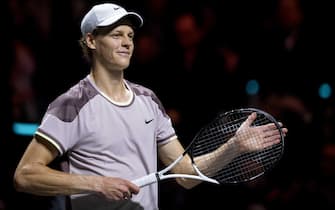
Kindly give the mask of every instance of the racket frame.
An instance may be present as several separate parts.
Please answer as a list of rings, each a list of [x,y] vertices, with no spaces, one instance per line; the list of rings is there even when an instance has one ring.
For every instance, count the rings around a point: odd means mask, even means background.
[[[193,158],[193,154],[188,154],[197,138],[203,129],[206,129],[207,125],[206,127],[201,128],[192,141],[186,148],[183,154],[182,154],[169,165],[160,171],[151,173],[147,175],[141,177],[132,181],[135,184],[140,187],[142,187],[158,182],[162,180],[173,178],[184,178],[198,180],[216,184],[221,184],[220,182],[212,178],[208,177],[201,172],[196,165]],[[212,122],[216,121],[218,118],[238,112],[246,112],[250,113],[254,112],[259,113],[265,116],[273,122],[279,131],[280,133],[282,148],[281,154],[279,158],[280,159],[283,153],[284,147],[284,136],[280,125],[274,117],[266,112],[256,108],[241,108],[219,114],[217,118],[215,118]],[[191,161],[192,166],[197,175],[185,174],[165,174],[168,172],[184,158],[186,154],[190,155]],[[245,180],[245,182],[250,181],[264,175],[265,171],[249,179]]]
[[[161,170],[158,172],[151,173],[148,175],[137,179],[133,181],[132,182],[140,187],[144,187],[144,186],[152,184],[161,180],[163,180],[173,178],[184,178],[193,179],[197,180],[204,181],[216,184],[220,183],[214,179],[210,178],[206,176],[202,173],[200,171],[197,167],[193,162],[193,159],[192,162],[192,166],[198,175],[184,174],[165,174],[169,171],[182,160],[187,153],[186,151],[175,160],[169,165],[165,168]]]

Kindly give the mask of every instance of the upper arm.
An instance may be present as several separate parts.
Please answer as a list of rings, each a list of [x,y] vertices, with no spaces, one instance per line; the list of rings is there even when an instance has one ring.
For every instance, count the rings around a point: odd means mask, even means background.
[[[158,149],[158,154],[160,159],[164,165],[168,165],[171,163],[181,155],[185,152],[184,148],[178,139],[177,138],[173,140],[172,140],[165,144],[160,146]],[[175,167],[171,169],[174,173],[186,173],[189,167],[190,166],[191,166],[190,162],[191,162],[189,157],[187,154]]]
[[[18,170],[19,170],[23,167],[28,165],[37,163],[43,165],[47,165],[51,162],[56,158],[58,154],[58,150],[51,144],[46,140],[45,140],[40,137],[36,138],[37,137],[34,137],[26,149],[18,165]]]
[[[169,165],[171,163],[181,155],[185,152],[184,148],[181,144],[178,139],[174,139],[176,140],[172,140],[165,144],[159,147],[158,153],[160,159],[165,165]],[[176,165],[171,169],[172,173],[179,174],[195,174],[191,161],[190,156],[186,154],[177,165]],[[197,180],[186,179],[182,178],[177,178],[177,183],[184,187],[184,188],[189,189],[201,183]]]

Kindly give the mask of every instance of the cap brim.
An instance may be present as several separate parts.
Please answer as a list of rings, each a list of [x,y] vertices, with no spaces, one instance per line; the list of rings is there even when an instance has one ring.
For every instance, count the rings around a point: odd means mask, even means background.
[[[107,19],[100,23],[98,26],[104,26],[117,25],[117,24],[122,22],[122,20],[128,20],[130,21],[132,26],[136,28],[140,28],[143,24],[143,20],[141,16],[136,13],[132,12],[129,12],[123,16],[116,19],[113,17]]]

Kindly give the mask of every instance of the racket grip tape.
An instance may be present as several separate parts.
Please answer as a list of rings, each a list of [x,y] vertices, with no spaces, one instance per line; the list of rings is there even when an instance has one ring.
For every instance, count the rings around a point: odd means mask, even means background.
[[[132,181],[133,183],[140,187],[145,187],[143,186],[149,185],[158,181],[159,179],[158,173],[152,173],[150,174],[149,174],[145,176],[139,178]]]

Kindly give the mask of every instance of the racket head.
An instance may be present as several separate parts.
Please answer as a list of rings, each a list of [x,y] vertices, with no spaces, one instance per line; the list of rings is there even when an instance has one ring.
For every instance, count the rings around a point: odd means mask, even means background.
[[[280,142],[260,150],[252,151],[240,154],[236,156],[232,154],[232,160],[223,166],[215,163],[210,167],[206,168],[207,176],[216,180],[221,184],[233,184],[247,182],[255,179],[263,175],[269,171],[278,163],[282,156],[284,151],[284,135],[282,131],[282,127],[273,116],[266,112],[255,108],[241,108],[219,114],[215,119],[204,127],[197,133],[189,147],[186,149],[194,165],[194,158],[203,155],[208,155],[207,159],[216,158],[210,155],[217,149],[228,142],[234,135],[243,122],[247,119],[249,115],[255,112],[257,115],[256,119],[252,122],[251,127],[265,125],[269,123],[273,123],[280,134]],[[253,138],[252,144],[257,144],[259,143],[257,138]],[[228,159],[230,154],[225,154]]]

